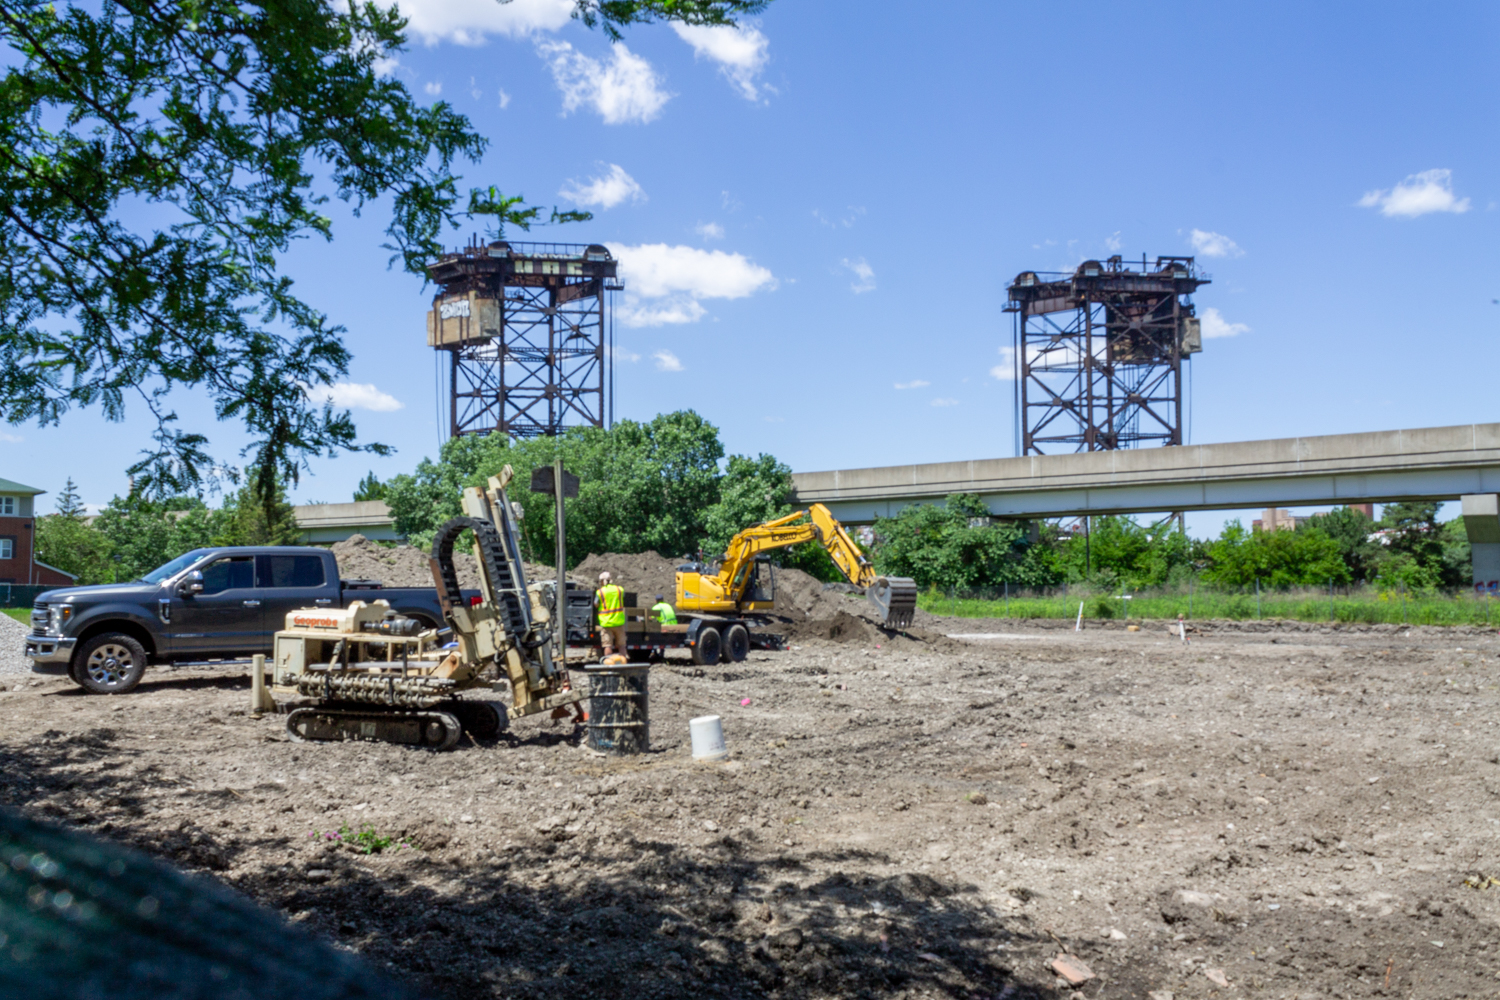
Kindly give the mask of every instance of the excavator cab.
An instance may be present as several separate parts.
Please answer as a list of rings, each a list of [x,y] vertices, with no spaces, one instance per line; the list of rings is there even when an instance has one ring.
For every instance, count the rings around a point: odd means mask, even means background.
[[[747,584],[746,591],[746,610],[770,610],[774,608],[775,583],[774,568],[767,557],[761,556],[754,560],[750,579]]]

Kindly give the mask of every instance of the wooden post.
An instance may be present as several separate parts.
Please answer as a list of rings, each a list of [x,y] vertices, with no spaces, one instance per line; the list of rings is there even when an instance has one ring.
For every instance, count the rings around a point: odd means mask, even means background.
[[[266,658],[264,654],[255,654],[252,658],[251,693],[251,702],[250,709],[251,713],[256,715],[275,710],[276,704],[265,683],[265,664]]]

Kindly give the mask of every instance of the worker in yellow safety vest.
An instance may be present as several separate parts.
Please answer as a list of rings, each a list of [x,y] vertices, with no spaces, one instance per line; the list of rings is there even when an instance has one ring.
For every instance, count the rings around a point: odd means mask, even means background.
[[[677,624],[677,620],[673,606],[665,601],[664,595],[657,594],[655,603],[650,610],[660,624]]]
[[[599,574],[595,600],[599,629],[604,656],[608,657],[617,652],[622,655],[626,654],[624,595],[623,588],[611,582],[611,574],[606,571]]]

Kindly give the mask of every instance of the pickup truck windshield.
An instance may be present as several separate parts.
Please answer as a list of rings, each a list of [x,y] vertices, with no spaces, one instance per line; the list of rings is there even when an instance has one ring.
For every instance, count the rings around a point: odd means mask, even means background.
[[[143,582],[154,583],[159,583],[183,570],[206,554],[208,550],[204,549],[195,549],[184,554],[152,571],[141,578]]]

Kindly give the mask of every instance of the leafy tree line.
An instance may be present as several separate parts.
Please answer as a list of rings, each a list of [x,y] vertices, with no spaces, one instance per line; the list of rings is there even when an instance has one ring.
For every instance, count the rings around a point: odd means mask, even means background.
[[[1315,586],[1367,583],[1386,589],[1400,587],[1416,592],[1470,585],[1470,551],[1461,518],[1439,524],[1437,503],[1398,503],[1386,505],[1378,522],[1346,506],[1304,520],[1294,530],[1252,531],[1233,519],[1216,539],[1192,540],[1170,522],[1152,530],[1127,517],[1094,517],[1087,542],[1081,534],[1064,538],[1055,525],[994,521],[977,495],[949,496],[943,505],[923,504],[907,507],[894,517],[877,519],[874,558],[879,572],[913,577],[921,586],[945,589],[1036,588],[1088,581],[1102,587],[1138,588],[1180,584],[1193,580],[1228,588]]]
[[[257,494],[253,480],[226,498],[222,506],[212,510],[201,497],[189,496],[154,500],[135,492],[125,497],[115,497],[90,523],[71,478],[58,498],[57,512],[36,518],[36,559],[77,576],[81,585],[133,580],[174,557],[195,548],[224,545],[263,545],[298,544],[299,534],[292,506],[281,489],[276,489],[268,506]]]
[[[770,455],[726,455],[716,427],[691,410],[658,415],[649,422],[620,421],[611,428],[572,428],[557,438],[510,439],[501,434],[464,436],[448,440],[436,461],[424,459],[412,474],[395,476],[382,487],[398,531],[414,544],[426,546],[441,523],[461,513],[460,498],[465,486],[483,486],[509,464],[516,475],[507,495],[525,509],[520,525],[527,559],[551,565],[555,560],[555,516],[552,496],[529,491],[531,472],[561,457],[567,471],[580,477],[579,497],[565,502],[565,526],[570,564],[575,565],[590,553],[656,551],[670,558],[719,555],[737,531],[790,512],[791,469]],[[797,565],[825,577],[838,574],[821,549],[811,544],[776,554],[783,564]]]

